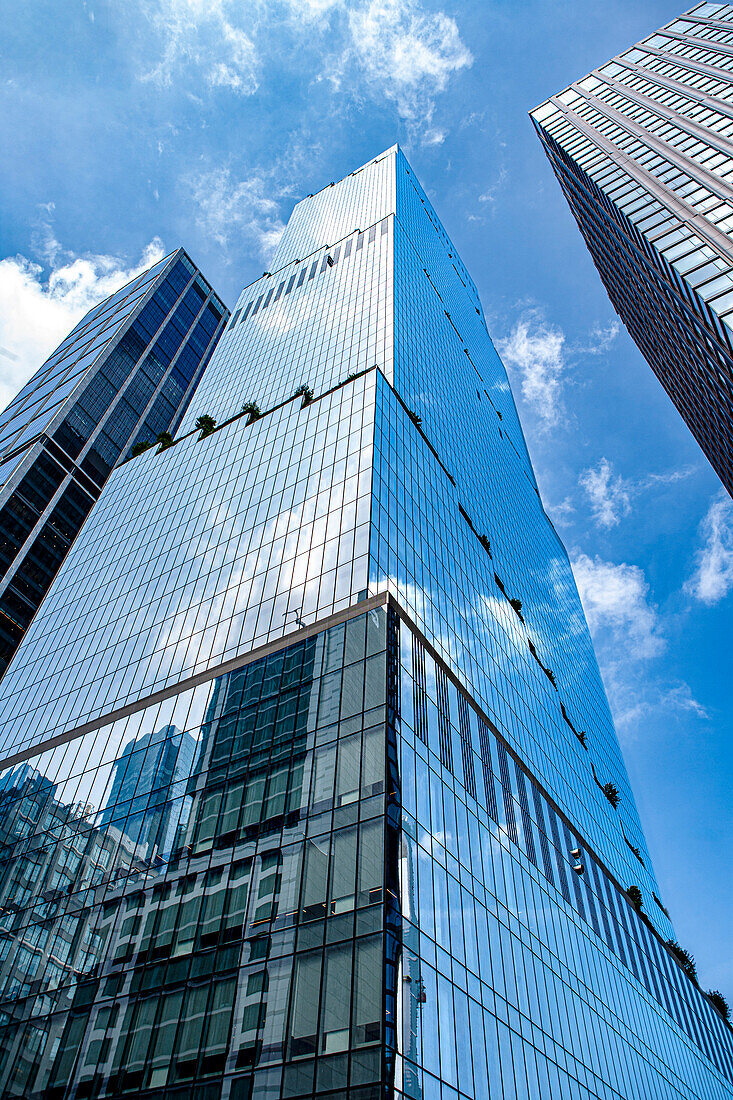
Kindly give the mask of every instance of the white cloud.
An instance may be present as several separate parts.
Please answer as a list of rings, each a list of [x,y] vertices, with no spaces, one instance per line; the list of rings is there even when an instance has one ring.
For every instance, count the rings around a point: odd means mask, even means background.
[[[246,179],[234,180],[229,167],[221,167],[201,172],[190,180],[192,196],[198,209],[197,218],[198,226],[222,245],[227,245],[232,235],[238,235],[256,246],[263,259],[268,260],[274,252],[284,229],[284,224],[280,218],[278,201],[270,197],[273,192],[272,183],[263,175],[255,174]]]
[[[290,14],[300,21],[304,19],[314,22],[319,22],[336,10],[343,7],[344,0],[284,0],[286,7],[290,9]]]
[[[450,76],[473,63],[472,55],[462,41],[455,20],[442,12],[426,13],[416,0],[371,0],[349,11],[348,19],[353,53],[367,81],[381,95],[393,101],[401,118],[426,129],[429,135],[432,131],[434,144],[436,131],[429,129],[435,108],[434,96],[446,90]]]
[[[222,37],[226,50],[226,60],[222,59],[208,68],[207,81],[213,86],[227,87],[241,94],[250,95],[258,89],[258,83],[254,74],[255,52],[253,44],[244,33],[225,22],[222,28]]]
[[[587,344],[574,346],[572,350],[577,353],[596,355],[605,354],[614,342],[620,330],[620,323],[612,320],[607,326],[596,324],[590,331]]]
[[[685,479],[695,472],[699,468],[694,465],[690,465],[679,469],[660,474],[648,474],[640,483],[641,487],[645,489],[661,484],[661,485],[672,484]]]
[[[155,65],[143,73],[143,78],[162,86],[172,86],[176,72],[187,67],[198,68],[205,82],[212,87],[223,87],[242,95],[253,95],[257,90],[259,61],[253,39],[230,18],[229,10],[234,8],[223,0],[161,0],[145,9],[151,23],[163,42],[163,53]],[[251,14],[252,5],[245,4],[242,10]]]
[[[479,196],[479,202],[489,204],[492,208],[497,200],[498,194],[503,188],[509,175],[506,169],[503,165],[496,178]]]
[[[603,456],[596,467],[585,469],[579,476],[579,484],[585,491],[590,503],[592,516],[597,526],[607,530],[617,525],[622,518],[630,514],[633,500],[648,490],[663,486],[673,484],[690,476],[695,470],[695,466],[689,466],[659,474],[654,473],[635,479],[627,479],[615,473],[612,463]]]
[[[568,527],[572,522],[572,518],[575,513],[575,507],[570,496],[566,496],[562,501],[552,504],[546,501],[544,504],[545,510],[555,527]]]
[[[426,146],[434,146],[443,144],[447,135],[446,131],[438,128],[433,127],[424,131],[422,135],[422,144]]]
[[[650,667],[650,662],[662,655],[666,647],[662,620],[658,610],[649,597],[649,588],[642,570],[636,565],[610,563],[576,551],[572,566],[590,629],[618,733],[627,739],[635,738],[644,724],[655,716],[663,716],[666,722],[674,721],[683,713],[703,719],[708,717],[706,709],[694,698],[688,685],[682,681],[670,682]]]
[[[573,571],[590,628],[593,634],[610,640],[619,651],[639,660],[654,657],[663,652],[666,643],[662,635],[657,609],[648,599],[649,588],[642,570],[638,566],[620,563],[605,562],[597,556],[592,560],[587,554],[579,553],[572,562]]]
[[[700,527],[700,533],[705,543],[697,552],[695,574],[685,583],[684,590],[695,598],[708,605],[715,604],[725,597],[733,587],[733,502],[724,489],[712,500]]]
[[[631,498],[630,485],[620,475],[614,475],[612,465],[604,456],[596,468],[588,468],[580,474],[579,483],[586,493],[590,501],[593,518],[600,527],[608,529],[618,524],[621,518],[631,512]]]
[[[316,79],[329,82],[342,98],[346,93],[357,100],[365,94],[393,103],[398,116],[426,144],[442,144],[446,131],[432,124],[436,96],[445,91],[452,76],[474,62],[470,52],[462,41],[456,21],[442,11],[426,12],[420,0],[239,0],[139,0],[154,32],[155,59],[143,67],[142,78],[168,88],[194,70],[211,89],[223,88],[243,96],[255,95],[273,57],[281,69],[284,55],[294,71],[303,61],[304,50],[322,68]],[[291,37],[284,52],[278,42],[278,33],[284,29]],[[200,79],[195,88],[200,94]]]
[[[709,719],[708,710],[693,697],[690,687],[685,681],[667,679],[662,671],[649,664],[664,653],[666,646],[663,617],[650,598],[649,587],[643,572],[638,566],[604,561],[576,551],[573,556],[572,565],[618,732],[627,739],[635,737],[644,723],[657,716],[668,723],[685,714],[700,719]]]
[[[541,308],[531,304],[522,314],[508,336],[496,342],[497,349],[508,368],[517,370],[522,395],[538,419],[540,429],[546,431],[558,425],[565,413],[562,391],[574,357],[581,354],[599,355],[605,353],[614,341],[619,331],[619,324],[615,321],[604,327],[597,325],[589,332],[586,344],[567,344],[565,334],[561,329],[547,321]],[[491,188],[487,199],[491,202]]]
[[[497,342],[497,350],[507,366],[516,370],[519,376],[522,395],[537,416],[541,426],[545,431],[559,422],[563,409],[561,394],[561,381],[567,367],[564,352],[565,336],[561,330],[548,324],[536,310],[530,310],[516,323],[509,336]]]
[[[633,740],[644,724],[662,715],[666,725],[684,715],[703,720],[710,720],[710,712],[694,697],[688,684],[681,680],[669,684],[637,668],[629,667],[629,662],[607,660],[603,662],[604,681],[607,689],[617,731],[628,740]]]
[[[53,350],[93,305],[111,294],[164,255],[162,243],[157,237],[144,250],[139,263],[129,266],[119,257],[101,254],[76,255],[64,251],[53,236],[50,227],[46,227],[44,254],[50,268],[46,273],[42,265],[21,255],[7,257],[0,261],[0,407],[4,408]]]
[[[707,709],[692,696],[690,686],[683,682],[670,686],[660,697],[661,705],[677,711],[683,711],[691,713],[701,718],[707,719],[711,716]]]

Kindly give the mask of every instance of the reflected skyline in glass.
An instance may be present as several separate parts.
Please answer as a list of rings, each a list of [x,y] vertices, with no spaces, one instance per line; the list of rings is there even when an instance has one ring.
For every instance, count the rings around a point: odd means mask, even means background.
[[[114,472],[0,687],[0,829],[0,1092],[42,1100],[122,1096],[219,1099],[454,1100],[638,1097],[722,1100],[733,1095],[731,1031],[668,950],[674,928],[663,906],[565,549],[544,511],[504,369],[491,343],[476,290],[402,152],[396,147],[297,206],[268,273],[244,290],[173,446],[132,459]],[[189,430],[204,410],[218,422],[211,434]]]

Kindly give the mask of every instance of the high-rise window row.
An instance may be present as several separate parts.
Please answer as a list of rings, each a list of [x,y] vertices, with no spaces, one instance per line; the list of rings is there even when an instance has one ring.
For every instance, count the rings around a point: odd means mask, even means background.
[[[352,252],[357,253],[367,246],[375,243],[378,233],[387,234],[389,226],[388,219],[383,219],[380,223],[373,225],[364,233],[358,230],[344,241],[337,244],[331,249],[325,248],[321,257],[310,258],[303,264],[296,260],[288,267],[295,267],[291,275],[290,271],[278,284],[276,279],[268,290],[250,298],[246,303],[238,307],[231,320],[230,329],[239,323],[245,323],[249,317],[254,318],[260,309],[266,309],[272,301],[275,306],[281,297],[301,288],[306,280],[310,281],[317,275],[328,273],[339,261],[342,256],[344,261],[348,260]]]
[[[4,672],[24,632],[114,465],[138,441],[154,441],[159,433],[176,428],[226,323],[228,312],[182,249],[143,273],[88,312],[0,416],[0,675]]]
[[[705,1057],[733,1078],[733,1044],[727,1028],[632,907],[626,895],[407,623],[382,606],[98,730],[5,772],[0,793],[0,817],[5,846],[0,872],[3,905],[14,914],[0,938],[0,1004],[14,1007],[0,1033],[1,1082],[11,1095],[84,1096],[116,1096],[209,1080],[213,1094],[248,1095],[251,1070],[278,1095],[303,1096],[353,1084],[353,1096],[372,1097],[383,1073],[380,1049],[390,1030],[399,1029],[404,1096],[430,1095],[442,1079],[470,1097],[502,1096],[512,1088],[573,1090],[593,1036],[592,1074],[621,1091],[627,1078],[640,1095],[659,1096],[686,1080],[680,1095],[693,1096]],[[632,997],[640,1048],[622,1059],[613,1051]],[[693,1043],[674,1072],[661,1068],[669,1052],[668,1028]],[[571,1035],[553,1033],[551,1003],[560,997],[577,1020]],[[543,1032],[558,1054],[537,1064],[531,1038]]]
[[[690,427],[725,486],[733,493],[733,52],[732,6],[704,2],[533,110],[532,119],[616,309]]]
[[[408,1100],[609,1100],[729,1100],[733,1095],[733,1033],[669,948],[674,929],[660,895],[564,547],[544,512],[504,369],[490,341],[475,288],[403,154],[396,147],[297,205],[270,268],[241,297],[172,442],[117,465],[35,617],[0,687],[0,1094],[42,1100],[129,1096],[149,1100]]]

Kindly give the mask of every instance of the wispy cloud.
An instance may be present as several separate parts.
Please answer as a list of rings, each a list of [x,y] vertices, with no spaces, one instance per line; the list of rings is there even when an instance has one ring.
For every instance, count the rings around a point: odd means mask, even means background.
[[[565,333],[560,327],[548,321],[541,307],[531,304],[522,313],[508,336],[497,341],[496,346],[507,367],[518,372],[520,389],[524,399],[537,419],[540,431],[546,433],[560,423],[566,412],[562,391],[571,374],[574,360],[579,355],[600,355],[606,353],[618,335],[619,325],[615,321],[606,326],[594,325],[584,342],[568,343]]]
[[[607,352],[618,336],[620,329],[620,325],[617,321],[613,321],[605,326],[597,324],[590,331],[587,343],[574,345],[572,351],[577,354],[601,355]]]
[[[590,558],[586,553],[579,553],[573,559],[572,566],[590,628],[594,635],[605,635],[622,651],[636,658],[651,658],[663,652],[666,644],[661,631],[657,609],[649,600],[649,588],[642,569],[635,565],[603,561],[600,557]]]
[[[704,541],[696,556],[696,568],[692,577],[685,583],[684,590],[696,599],[710,606],[723,599],[733,588],[733,501],[723,489],[711,502],[705,516],[700,525],[700,535]]]
[[[564,350],[565,336],[562,330],[547,323],[538,310],[529,310],[517,321],[508,337],[497,342],[497,350],[508,367],[518,372],[522,395],[538,418],[541,428],[547,430],[555,426],[559,421],[564,410],[561,393],[562,379],[567,367]]]
[[[272,179],[256,173],[244,179],[234,179],[230,167],[222,166],[201,171],[192,177],[189,182],[191,195],[197,210],[197,223],[202,230],[223,246],[227,246],[232,237],[238,237],[255,246],[263,259],[268,260],[276,248],[285,226],[280,216],[279,203],[273,197]]]
[[[691,715],[702,720],[709,720],[711,716],[709,711],[694,697],[688,684],[682,681],[673,682],[669,684],[660,683],[657,679],[616,661],[604,663],[604,678],[617,730],[626,741],[635,739],[643,725],[657,716],[663,715],[667,724],[684,715]]]
[[[333,13],[341,10],[344,6],[346,0],[282,0],[285,10],[295,22],[300,23],[304,20],[312,24],[328,22],[328,17]]]
[[[393,105],[398,118],[406,124],[409,135],[428,145],[442,144],[447,131],[433,121],[437,97],[446,90],[453,75],[472,65],[473,57],[461,38],[456,20],[442,11],[428,11],[419,0],[279,0],[275,3],[253,0],[155,0],[144,7],[158,47],[157,55],[143,67],[142,78],[168,88],[186,72],[196,71],[210,90],[224,89],[242,96],[253,96],[265,80],[278,32],[285,29],[292,40],[289,51],[293,59],[302,58],[303,49],[327,59],[316,78],[330,85],[339,96],[358,100],[367,96]],[[282,67],[283,55],[280,50],[277,64]]]
[[[185,69],[195,69],[202,75],[204,82],[213,88],[222,87],[241,95],[253,95],[259,87],[258,73],[259,61],[254,41],[234,20],[234,6],[222,0],[160,0],[144,9],[162,44],[162,53],[151,67],[144,70],[142,78],[162,86],[170,86],[177,75]],[[244,4],[242,10],[252,15],[252,5]]]
[[[628,515],[631,510],[631,495],[628,483],[622,477],[614,475],[612,465],[604,456],[595,468],[589,468],[582,472],[579,478],[579,483],[589,498],[593,517],[598,526],[608,529],[618,524],[623,516]]]
[[[631,513],[633,500],[649,489],[678,482],[689,477],[697,467],[689,466],[659,474],[653,473],[634,479],[627,479],[616,473],[612,463],[603,456],[596,466],[582,471],[578,479],[588,498],[593,518],[598,527],[607,530],[619,524],[622,518]]]
[[[432,126],[436,96],[445,91],[453,74],[473,64],[472,55],[461,39],[456,21],[441,11],[427,13],[417,0],[371,0],[349,11],[350,48],[367,83],[375,93],[392,101],[400,117],[421,131],[425,142],[438,145],[444,138],[444,131]]]
[[[660,697],[660,705],[674,710],[692,713],[698,717],[706,719],[710,717],[709,711],[693,697],[689,685],[683,682],[679,682],[668,688]]]
[[[484,190],[479,196],[479,202],[487,204],[493,210],[499,194],[503,189],[508,177],[508,173],[506,167],[502,166],[497,176]]]
[[[76,254],[64,249],[55,238],[50,221],[44,219],[39,234],[41,264],[22,255],[7,257],[0,262],[0,408],[5,406],[92,305],[108,296],[165,255],[162,244],[157,237],[145,248],[139,261],[132,264],[120,257],[103,254]],[[44,207],[44,216],[51,215],[53,207]]]
[[[576,511],[575,506],[569,494],[562,501],[553,504],[546,501],[544,504],[545,510],[556,527],[568,527],[572,522],[572,518]]]
[[[666,485],[673,484],[687,478],[699,468],[695,465],[689,465],[678,469],[656,474],[657,473],[648,474],[637,483],[643,489],[651,488],[657,485]]]
[[[572,566],[590,629],[617,728],[622,736],[629,738],[636,736],[642,722],[663,712],[667,721],[673,721],[683,712],[701,719],[710,718],[707,709],[694,697],[688,684],[678,679],[669,680],[654,662],[664,654],[667,646],[662,615],[651,597],[648,583],[642,569],[635,565],[611,562],[576,551],[572,560]]]

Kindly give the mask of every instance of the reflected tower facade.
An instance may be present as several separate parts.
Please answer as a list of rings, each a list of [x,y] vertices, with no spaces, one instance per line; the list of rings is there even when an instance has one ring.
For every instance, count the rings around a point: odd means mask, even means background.
[[[175,726],[167,726],[155,733],[148,733],[126,744],[115,764],[111,789],[107,797],[107,803],[97,822],[100,829],[110,825],[120,829],[138,846],[146,849],[149,858],[155,858],[159,852],[170,852],[173,840],[171,830],[176,828],[177,820],[171,820],[171,805],[175,804],[177,784],[188,779],[197,749],[197,741],[188,733],[179,731]]]
[[[159,433],[176,429],[230,314],[181,248],[142,273],[90,310],[0,415],[0,676],[4,673],[15,649],[114,465],[139,441],[153,442]]]
[[[0,1092],[47,1100],[121,1096],[360,1100],[641,1096],[706,1100],[733,1096],[730,1030],[665,945],[674,933],[656,883],[566,553],[543,510],[504,369],[489,339],[477,291],[403,154],[396,147],[296,206],[268,272],[244,290],[172,447],[138,456],[115,469],[0,685],[0,880],[4,895],[0,1000]],[[51,946],[67,937],[69,966],[57,974]],[[189,430],[203,411],[219,422],[210,434]]]
[[[733,5],[703,2],[531,111],[533,123],[615,308],[728,491],[733,494],[733,48]]]

